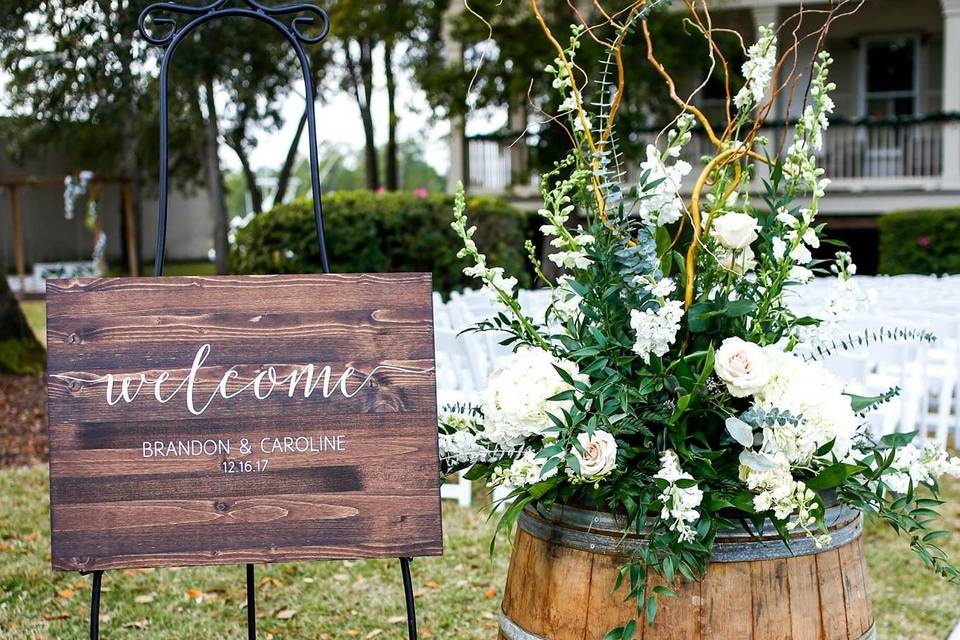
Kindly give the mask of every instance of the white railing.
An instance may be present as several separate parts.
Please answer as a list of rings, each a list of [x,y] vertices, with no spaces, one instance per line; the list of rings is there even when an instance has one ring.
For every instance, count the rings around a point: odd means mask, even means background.
[[[509,146],[512,140],[482,137],[468,139],[468,158],[469,186],[471,190],[488,193],[505,193],[512,185],[513,170],[511,154]]]
[[[826,133],[820,163],[832,180],[845,182],[854,187],[882,183],[894,186],[908,182],[923,182],[940,178],[943,172],[944,129],[949,120],[923,119],[882,122],[834,122]],[[476,191],[504,193],[512,186],[512,174],[510,146],[514,139],[483,137],[469,140],[470,184]],[[697,131],[683,153],[684,159],[698,167],[701,156],[712,153],[713,149],[703,133]],[[785,150],[789,144],[792,127],[782,124],[763,128],[760,133],[770,141],[772,150]],[[663,143],[660,130],[646,130],[631,134],[631,142],[641,149],[648,143]],[[641,150],[634,162],[628,163],[625,180],[628,184],[636,183],[640,174],[639,164],[644,156]]]

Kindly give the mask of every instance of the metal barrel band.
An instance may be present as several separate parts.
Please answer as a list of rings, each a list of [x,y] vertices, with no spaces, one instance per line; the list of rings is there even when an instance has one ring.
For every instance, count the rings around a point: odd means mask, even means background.
[[[814,554],[839,548],[852,542],[862,534],[862,516],[858,513],[855,518],[831,531],[831,541],[819,545],[815,536],[805,536],[792,539],[789,546],[780,539],[757,540],[747,537],[731,542],[717,541],[711,557],[711,562],[738,562],[752,560],[787,558]],[[616,535],[606,535],[595,531],[573,528],[554,520],[544,519],[542,515],[527,509],[520,515],[518,522],[520,528],[534,537],[565,547],[607,555],[620,555],[647,548],[647,543],[643,537]]]
[[[576,528],[594,532],[606,532],[616,536],[622,536],[627,524],[622,516],[603,511],[568,505],[557,504],[549,511],[537,504],[536,511],[544,520],[560,523],[570,528]],[[845,505],[832,505],[827,508],[824,515],[824,521],[829,530],[837,530],[856,519],[859,513]],[[723,540],[741,538],[753,540],[757,538],[756,533],[743,529],[723,532],[717,536]],[[779,539],[779,534],[768,521],[760,533],[762,538]]]
[[[502,635],[508,640],[553,640],[549,638],[532,633],[524,629],[510,618],[507,614],[501,611],[499,618],[499,629]],[[875,624],[871,624],[870,628],[862,635],[851,640],[877,640]]]

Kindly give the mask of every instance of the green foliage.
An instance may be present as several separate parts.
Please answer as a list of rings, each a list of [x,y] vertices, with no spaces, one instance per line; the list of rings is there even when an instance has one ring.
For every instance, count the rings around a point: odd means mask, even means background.
[[[449,224],[454,198],[441,195],[421,197],[403,193],[374,194],[366,191],[336,192],[324,200],[325,226],[332,268],[339,272],[427,271],[434,274],[434,288],[444,294],[476,285],[461,272],[466,263],[456,257],[457,239]],[[238,230],[231,252],[231,270],[236,273],[251,274],[319,272],[320,268],[311,202],[300,200],[255,217],[245,228]],[[529,287],[533,278],[526,269],[523,245],[529,234],[528,216],[499,199],[480,197],[469,200],[471,215],[480,222],[476,240],[493,265],[502,266],[509,272],[518,274],[521,287]]]
[[[879,273],[891,275],[911,273],[934,274],[960,273],[960,207],[951,209],[902,211],[880,217],[878,222],[880,234],[880,248]]]

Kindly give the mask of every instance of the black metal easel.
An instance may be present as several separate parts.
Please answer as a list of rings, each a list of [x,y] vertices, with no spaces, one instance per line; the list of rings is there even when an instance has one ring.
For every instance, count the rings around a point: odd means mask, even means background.
[[[230,0],[216,0],[201,6],[182,5],[175,2],[158,2],[145,8],[139,16],[139,31],[147,42],[165,48],[160,71],[160,184],[158,229],[154,273],[155,278],[162,275],[165,252],[169,178],[168,172],[169,116],[168,91],[170,62],[175,49],[189,34],[202,25],[222,17],[236,16],[251,18],[271,25],[284,36],[294,49],[300,62],[304,78],[314,216],[317,233],[321,266],[324,273],[331,273],[325,239],[318,157],[316,118],[314,104],[314,85],[309,57],[304,50],[304,45],[319,44],[329,34],[329,17],[325,11],[313,4],[301,3],[279,6],[266,6],[255,0],[236,0],[246,6],[236,7],[227,6]],[[416,612],[409,558],[400,558],[407,616],[408,635],[410,640],[417,640]],[[248,640],[256,640],[256,589],[254,564],[246,564]],[[93,577],[90,620],[90,640],[99,640],[99,615],[103,570],[89,572]],[[169,27],[165,34],[157,36],[150,32],[148,20],[151,25]],[[316,29],[315,35],[306,35],[300,28],[313,25]],[[186,23],[181,25],[172,16],[186,16]]]

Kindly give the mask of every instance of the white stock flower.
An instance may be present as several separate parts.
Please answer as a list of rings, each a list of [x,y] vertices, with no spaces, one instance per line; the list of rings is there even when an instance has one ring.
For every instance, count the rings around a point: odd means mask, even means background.
[[[587,480],[593,481],[607,475],[616,468],[617,445],[613,436],[608,432],[601,430],[595,430],[591,436],[586,433],[579,434],[577,440],[583,449],[583,453],[574,446],[572,453],[579,463],[579,476]],[[574,473],[573,468],[567,467],[567,473],[573,477]]]
[[[498,467],[494,472],[491,478],[491,485],[496,486],[506,485],[516,487],[529,486],[550,478],[558,474],[556,465],[544,473],[543,470],[548,460],[536,457],[536,452],[529,448],[520,457],[516,459],[507,467]]]
[[[683,315],[683,304],[679,301],[667,300],[664,305],[655,310],[649,309],[642,311],[634,309],[631,313],[631,327],[637,336],[632,350],[641,357],[645,363],[649,364],[651,355],[662,356],[666,354],[675,340],[680,327],[680,321]]]
[[[956,457],[950,458],[946,451],[936,444],[927,443],[920,449],[911,443],[897,450],[893,463],[883,476],[884,481],[890,489],[897,493],[903,494],[907,492],[911,481],[915,487],[920,484],[932,485],[943,475],[948,475],[954,477],[960,477],[960,458]]]
[[[667,522],[669,529],[678,533],[681,541],[689,542],[696,538],[696,531],[691,525],[699,521],[699,513],[697,509],[702,501],[703,493],[698,486],[683,488],[676,485],[679,480],[693,480],[692,476],[681,469],[678,458],[673,451],[667,450],[662,453],[660,459],[661,467],[654,477],[666,481],[667,485],[658,498],[662,503],[661,518]]]
[[[465,430],[458,430],[448,434],[439,434],[439,450],[441,460],[453,465],[466,464],[470,465],[481,462],[486,462],[494,458],[495,454],[486,446],[478,442],[480,434],[475,434]]]
[[[553,367],[559,367],[568,373],[575,380],[587,383],[589,378],[581,373],[575,363],[554,356],[541,348],[523,347],[509,357],[488,379],[486,387],[481,393],[481,406],[484,419],[484,436],[493,443],[507,446],[520,444],[527,437],[541,435],[554,426],[547,414],[559,415],[573,406],[572,400],[552,401],[547,399],[571,388]]]
[[[759,512],[772,511],[777,519],[785,520],[796,513],[797,519],[786,526],[790,529],[795,528],[798,524],[804,528],[813,524],[815,520],[810,513],[814,505],[815,495],[804,483],[793,478],[788,461],[781,453],[771,456],[745,451],[740,454],[740,478],[749,490],[756,493],[753,500],[754,509]]]
[[[734,97],[734,103],[738,109],[755,106],[764,99],[776,62],[777,49],[776,45],[777,41],[773,24],[760,28],[760,39],[748,48],[748,57],[742,68],[742,72],[746,82]]]
[[[684,212],[684,203],[680,193],[683,178],[693,169],[689,163],[679,160],[669,167],[665,164],[660,151],[655,145],[649,144],[646,149],[646,159],[641,165],[641,171],[648,172],[647,183],[658,183],[651,189],[645,190],[641,189],[642,195],[639,201],[639,216],[649,226],[664,226],[678,221]]]
[[[715,218],[712,223],[711,234],[722,246],[730,250],[743,250],[753,243],[758,236],[759,225],[754,217],[748,214],[739,212],[730,212]]]
[[[745,341],[738,337],[732,337],[724,340],[715,354],[715,371],[717,375],[725,384],[731,395],[741,398],[750,396],[761,390],[769,381],[773,372],[765,349],[757,344]]]

